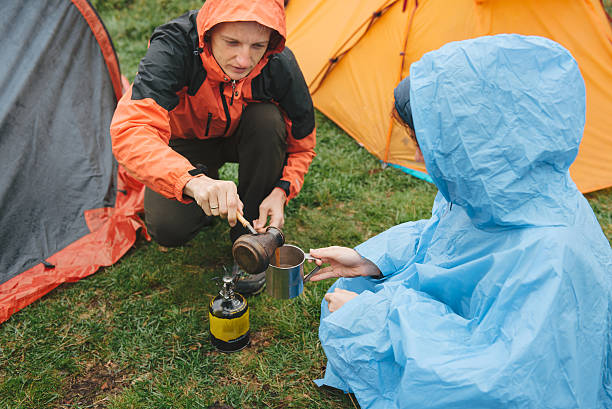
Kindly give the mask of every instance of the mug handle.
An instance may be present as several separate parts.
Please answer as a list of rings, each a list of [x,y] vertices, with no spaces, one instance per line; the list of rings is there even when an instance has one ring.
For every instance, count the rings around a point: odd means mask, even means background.
[[[320,270],[321,266],[316,266],[313,270],[306,275],[303,280],[305,282],[309,281],[310,277],[318,271]],[[320,260],[316,258],[307,253],[304,254],[305,259],[310,260]]]

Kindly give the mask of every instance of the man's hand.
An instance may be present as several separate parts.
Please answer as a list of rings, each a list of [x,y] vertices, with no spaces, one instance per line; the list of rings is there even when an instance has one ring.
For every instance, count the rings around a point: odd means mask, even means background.
[[[329,278],[342,277],[377,276],[381,273],[377,266],[367,259],[362,257],[353,249],[345,247],[334,246],[323,248],[310,250],[310,255],[318,259],[314,262],[318,265],[329,262],[330,266],[323,268],[310,277],[310,281],[318,281]]]
[[[253,226],[258,233],[265,233],[266,224],[269,216],[270,220],[269,225],[281,229],[284,225],[284,208],[287,198],[284,190],[280,188],[274,188],[270,194],[263,200],[259,207],[259,218],[253,221]]]
[[[327,293],[324,298],[328,303],[328,307],[331,313],[335,311],[342,307],[345,303],[358,296],[358,294],[354,292],[338,288],[335,288],[335,292],[331,293]]]
[[[219,216],[228,220],[230,226],[234,226],[237,220],[236,215],[239,211],[242,215],[243,205],[237,193],[237,188],[234,182],[230,181],[212,179],[203,175],[188,181],[183,190],[184,194],[194,199],[207,215],[211,216]]]

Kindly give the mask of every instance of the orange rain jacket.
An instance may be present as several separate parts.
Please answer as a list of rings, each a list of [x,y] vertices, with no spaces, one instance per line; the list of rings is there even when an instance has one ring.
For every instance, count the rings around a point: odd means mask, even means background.
[[[314,108],[307,86],[293,54],[285,45],[285,15],[282,0],[207,0],[200,10],[194,10],[157,28],[152,35],[147,53],[140,63],[138,72],[131,88],[120,100],[111,124],[111,132],[113,151],[119,163],[144,184],[163,195],[186,203],[190,200],[183,197],[183,187],[193,177],[190,173],[194,168],[190,162],[168,146],[169,140],[177,138],[196,138],[203,139],[229,136],[236,130],[244,106],[254,102],[272,102],[279,106],[287,125],[287,160],[277,187],[284,189],[289,200],[297,195],[302,186],[304,177],[314,156],[315,136]],[[234,21],[255,21],[273,29],[270,48],[248,76],[238,81],[231,81],[218,65],[211,52],[205,35],[215,24]]]

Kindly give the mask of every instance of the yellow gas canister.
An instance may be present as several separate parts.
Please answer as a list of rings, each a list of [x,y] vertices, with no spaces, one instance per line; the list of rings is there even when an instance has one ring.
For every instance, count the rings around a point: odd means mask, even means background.
[[[223,286],[220,292],[216,297],[212,299],[209,305],[209,326],[212,345],[222,352],[233,352],[238,351],[247,346],[250,340],[249,308],[246,298],[240,294],[233,291],[234,281],[231,276],[223,276]]]

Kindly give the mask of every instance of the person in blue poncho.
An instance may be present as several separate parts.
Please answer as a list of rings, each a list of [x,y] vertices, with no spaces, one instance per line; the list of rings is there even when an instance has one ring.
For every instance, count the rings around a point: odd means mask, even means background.
[[[585,121],[585,86],[576,62],[567,50],[549,39],[528,36],[498,35],[451,43],[425,55],[410,67],[410,75],[395,88],[395,108],[405,123],[414,130],[428,172],[439,189],[430,219],[397,225],[352,249],[337,246],[311,250],[310,254],[329,264],[311,280],[339,277],[322,301],[319,337],[327,358],[325,377],[314,382],[354,393],[362,408],[584,408],[612,408],[611,290],[612,249],[589,205],[573,183],[568,170],[577,155]]]

